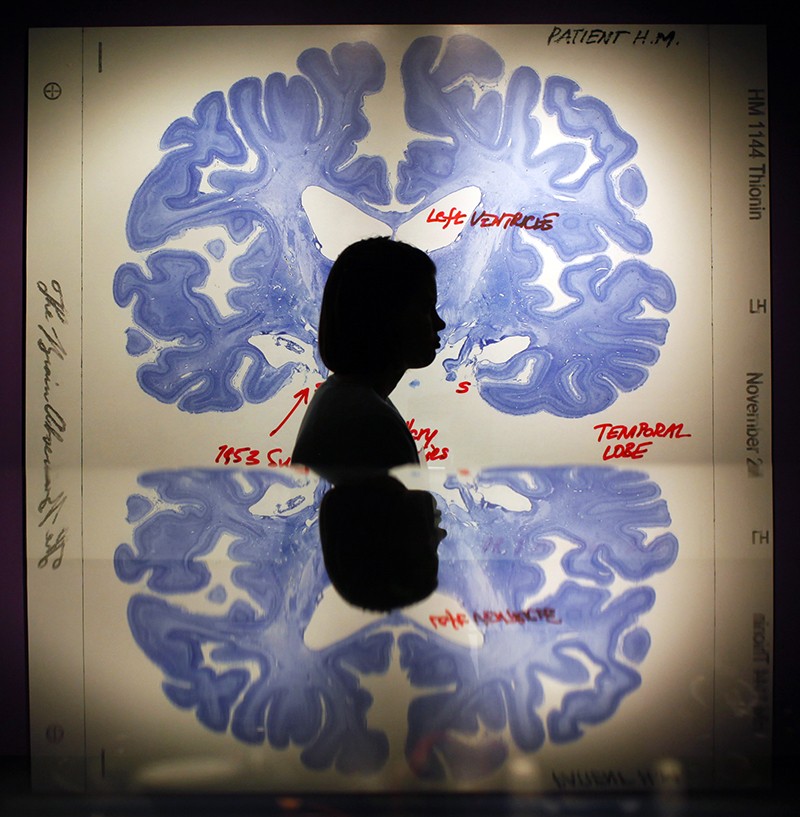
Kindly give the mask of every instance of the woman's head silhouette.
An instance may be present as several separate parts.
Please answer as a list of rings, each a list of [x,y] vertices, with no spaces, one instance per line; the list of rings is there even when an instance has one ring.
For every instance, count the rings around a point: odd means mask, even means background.
[[[439,343],[438,332],[446,326],[436,311],[435,266],[425,253],[415,247],[386,238],[370,238],[358,242],[346,248],[333,264],[324,290],[319,327],[319,349],[323,362],[333,373],[349,375],[370,375],[382,371],[424,367],[433,361]]]

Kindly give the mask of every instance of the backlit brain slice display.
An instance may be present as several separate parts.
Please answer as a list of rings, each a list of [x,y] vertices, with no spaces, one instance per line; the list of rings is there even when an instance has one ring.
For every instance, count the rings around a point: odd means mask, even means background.
[[[133,196],[127,223],[128,243],[144,259],[121,265],[114,278],[114,298],[119,305],[132,308],[133,325],[128,329],[127,352],[142,357],[137,379],[146,393],[189,412],[228,411],[272,398],[298,374],[325,374],[315,346],[320,297],[331,261],[324,256],[301,197],[311,187],[327,190],[402,239],[405,225],[450,195],[471,187],[480,190],[480,205],[449,243],[430,252],[439,270],[440,310],[447,323],[440,358],[448,379],[468,373],[486,402],[503,413],[522,415],[543,411],[565,417],[582,417],[608,408],[620,394],[642,386],[667,336],[668,319],[643,315],[646,309],[667,313],[675,306],[675,290],[668,276],[637,258],[652,249],[652,234],[635,216],[648,195],[645,180],[633,161],[638,147],[604,102],[582,94],[574,81],[555,75],[542,81],[532,67],[520,66],[508,77],[500,53],[477,37],[460,35],[449,38],[421,37],[411,43],[401,62],[406,122],[422,136],[409,143],[392,187],[385,158],[357,153],[371,126],[363,110],[366,96],[383,91],[386,64],[374,46],[364,42],[303,51],[297,59],[300,75],[269,74],[264,82],[251,76],[199,100],[192,115],[172,122],[162,137],[163,158]],[[483,228],[480,214],[551,215],[549,228],[532,231],[507,223]],[[221,304],[206,289],[213,265],[225,264],[231,283]],[[558,300],[542,280],[545,254],[559,261]],[[543,118],[556,122],[561,143],[540,147]],[[268,335],[283,355],[268,357],[251,340]],[[179,246],[190,233],[210,236],[198,249]],[[611,250],[626,257],[615,266]]]

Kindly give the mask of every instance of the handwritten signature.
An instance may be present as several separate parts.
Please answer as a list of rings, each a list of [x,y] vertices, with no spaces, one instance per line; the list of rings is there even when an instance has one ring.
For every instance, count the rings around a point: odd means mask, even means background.
[[[49,565],[54,569],[60,568],[67,539],[67,528],[55,526],[67,499],[66,493],[57,489],[54,477],[54,456],[57,446],[64,443],[67,430],[67,421],[55,404],[55,392],[59,384],[57,370],[60,362],[65,362],[67,351],[59,333],[60,326],[67,323],[64,295],[60,283],[53,278],[49,285],[42,281],[37,282],[37,288],[44,298],[43,305],[44,321],[38,325],[39,334],[36,345],[42,356],[42,382],[43,416],[42,455],[43,491],[37,506],[39,517],[38,528],[48,527],[44,532],[44,544],[45,552],[38,562],[39,569]]]

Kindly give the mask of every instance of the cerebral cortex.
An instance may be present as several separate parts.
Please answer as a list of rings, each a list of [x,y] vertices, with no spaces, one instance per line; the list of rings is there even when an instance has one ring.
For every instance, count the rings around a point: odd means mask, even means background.
[[[362,152],[371,128],[364,101],[384,90],[387,66],[375,45],[365,42],[339,44],[329,52],[308,48],[297,59],[298,74],[243,78],[226,91],[212,91],[197,102],[192,113],[169,124],[161,140],[162,158],[134,193],[127,217],[127,241],[136,257],[117,268],[112,289],[117,304],[130,310],[127,353],[140,359],[137,380],[147,394],[192,413],[233,411],[248,403],[263,403],[297,380],[327,374],[316,350],[319,303],[329,267],[302,196],[310,188],[320,188],[401,238],[405,226],[450,195],[471,187],[480,191],[480,209],[490,213],[559,214],[550,230],[532,233],[519,229],[464,228],[447,245],[430,250],[438,270],[441,313],[447,323],[439,361],[448,380],[468,375],[487,404],[506,414],[525,415],[541,411],[572,418],[599,412],[645,382],[667,337],[669,313],[677,301],[671,278],[640,259],[652,250],[652,234],[636,215],[648,197],[647,183],[634,161],[638,145],[602,100],[583,94],[575,81],[558,75],[541,79],[531,66],[509,71],[497,50],[477,37],[463,34],[444,39],[427,35],[412,42],[401,60],[405,121],[417,134],[390,175],[387,158]],[[230,280],[223,307],[207,291],[211,271],[222,263]],[[543,279],[545,257],[558,260],[558,300]],[[545,146],[541,139],[544,120],[555,124],[560,141]],[[282,354],[269,356],[252,339],[267,336]],[[197,247],[185,247],[186,237],[198,238]]]
[[[323,489],[315,479],[278,469],[161,471],[143,474],[127,505],[132,540],[117,547],[113,563],[119,580],[133,587],[128,606],[128,624],[139,649],[163,672],[163,693],[174,708],[192,713],[201,726],[248,744],[264,744],[277,751],[296,745],[302,765],[312,772],[331,768],[348,775],[370,775],[388,764],[392,736],[371,722],[370,676],[387,674],[396,652],[409,689],[406,736],[400,736],[408,769],[419,779],[435,781],[483,778],[502,767],[511,749],[534,754],[547,742],[562,744],[578,740],[588,730],[612,718],[625,697],[641,686],[638,666],[646,657],[652,640],[643,620],[657,602],[652,579],[672,567],[679,549],[659,487],[644,474],[601,467],[496,469],[447,479],[436,498],[447,534],[440,546],[439,598],[466,616],[478,638],[467,644],[401,609],[381,618],[367,618],[319,645],[305,638],[329,586],[320,551],[316,516]],[[493,623],[489,611],[511,611],[549,609],[548,620]],[[561,696],[553,699],[547,685],[556,682]]]

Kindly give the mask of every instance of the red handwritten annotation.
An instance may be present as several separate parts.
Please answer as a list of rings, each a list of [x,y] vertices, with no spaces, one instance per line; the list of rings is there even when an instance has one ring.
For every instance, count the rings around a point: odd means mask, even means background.
[[[426,462],[444,460],[448,458],[450,448],[433,445],[433,440],[438,434],[438,429],[430,428],[419,428],[415,427],[416,417],[406,422],[413,439],[418,442],[425,440],[419,453],[424,453]]]
[[[262,464],[261,450],[249,446],[237,447],[224,444],[218,446],[218,453],[214,460],[216,464],[254,466]],[[414,440],[423,443],[418,453],[424,453],[426,462],[448,459],[449,448],[434,445],[433,441],[439,433],[436,428],[419,428],[415,426],[416,418],[407,421],[407,426]],[[283,448],[276,447],[267,451],[265,464],[269,467],[287,467],[291,465],[291,456],[283,456]]]
[[[216,464],[253,466],[261,464],[261,450],[247,446],[237,447],[224,444],[218,446],[218,453],[214,460]],[[413,418],[406,423],[414,441],[424,441],[419,453],[424,452],[426,462],[448,459],[449,448],[434,445],[433,440],[439,434],[438,429],[415,427],[416,419]],[[300,405],[308,405],[310,390],[307,386],[293,395],[295,401],[291,408],[276,427],[268,435],[273,437],[284,425]],[[270,467],[287,467],[291,465],[291,456],[283,457],[283,448],[275,447],[266,452],[266,465]],[[471,384],[468,380],[458,384],[457,393],[462,394],[468,392]],[[321,386],[321,382],[316,384],[315,388]]]
[[[487,610],[473,612],[472,617],[476,625],[486,627],[495,624],[521,624],[542,622],[552,624],[561,624],[561,619],[557,618],[555,609],[550,607],[538,608],[531,607],[525,610],[514,611],[507,609],[503,611]],[[437,615],[430,615],[429,619],[434,630],[451,627],[456,631],[469,624],[466,612],[454,614],[447,608],[443,614]]]
[[[607,423],[598,424],[593,427],[598,432],[597,441],[602,442],[606,440],[626,440],[630,442],[610,444],[606,445],[602,456],[603,460],[620,459],[641,459],[647,453],[655,438],[677,439],[691,437],[691,433],[684,433],[684,423],[672,423],[668,425],[660,422],[651,425],[646,422],[640,422],[630,426]],[[647,438],[641,442],[631,442],[630,440],[642,438]]]
[[[524,214],[520,212],[504,212],[500,214],[488,213],[483,209],[479,215],[476,209],[469,218],[470,226],[484,228],[501,227],[505,230],[509,227],[516,227],[530,231],[548,231],[554,226],[552,220],[561,214],[555,212],[547,213],[540,217],[534,214]],[[452,224],[458,226],[463,225],[468,215],[456,207],[451,207],[449,213],[432,207],[426,219],[427,223],[440,223],[444,230]]]
[[[261,453],[259,449],[248,447],[237,448],[226,444],[218,446],[219,452],[215,459],[215,463],[227,465],[236,464],[243,464],[247,466],[261,465]],[[281,458],[283,452],[281,448],[273,448],[266,452],[266,466],[271,467],[288,467],[291,463],[291,456]]]

